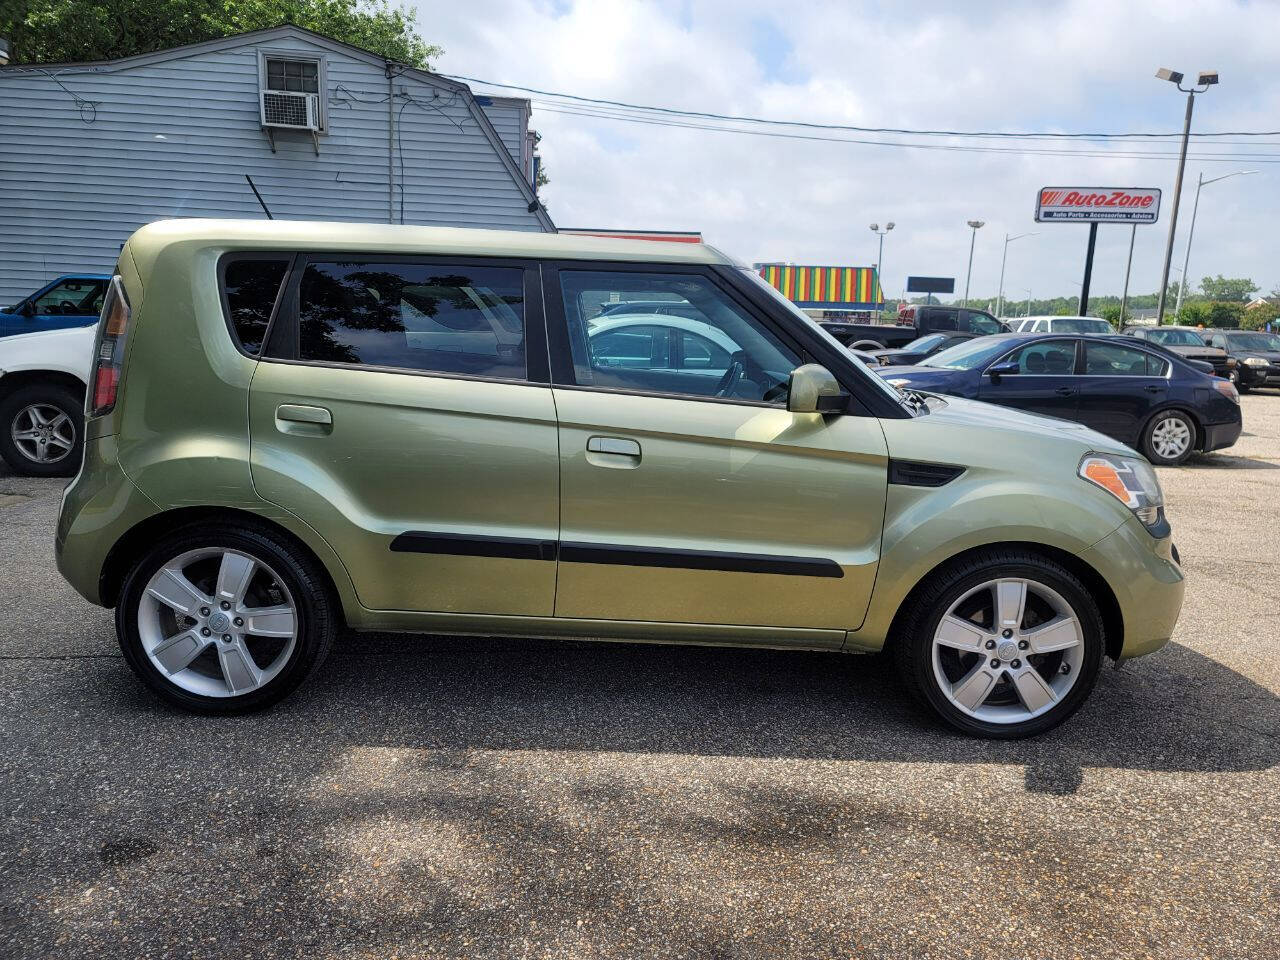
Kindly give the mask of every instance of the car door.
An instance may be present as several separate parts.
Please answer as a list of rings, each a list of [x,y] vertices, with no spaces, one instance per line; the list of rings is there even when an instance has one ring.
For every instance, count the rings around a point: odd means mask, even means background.
[[[998,364],[1017,364],[1018,373],[995,376],[984,374],[978,386],[978,399],[1034,413],[1075,420],[1078,400],[1078,383],[1075,375],[1077,340],[1073,338],[1048,338],[1024,343],[991,363],[987,369]]]
[[[565,264],[545,269],[555,400],[560,420],[561,544],[556,604],[557,617],[665,623],[787,627],[831,631],[810,643],[838,645],[841,631],[857,627],[864,618],[877,564],[887,481],[887,452],[878,421],[870,417],[788,413],[785,407],[787,376],[806,359],[775,320],[761,313],[722,276],[700,267]],[[594,305],[614,295],[631,298],[680,296],[696,305],[717,333],[714,341],[734,348],[705,357],[686,344],[680,382],[658,384],[641,371],[595,365],[586,342]],[[719,377],[708,377],[698,363],[728,362]]]
[[[299,256],[250,389],[251,467],[256,492],[314,527],[339,552],[362,604],[373,609],[537,616],[550,616],[554,601],[559,471],[555,412],[549,384],[538,272],[526,262],[487,259],[316,255]]]
[[[1079,384],[1079,418],[1081,422],[1124,443],[1136,444],[1142,427],[1151,411],[1167,400],[1169,361],[1135,346],[1108,341],[1084,339],[1083,348],[1083,364]]]

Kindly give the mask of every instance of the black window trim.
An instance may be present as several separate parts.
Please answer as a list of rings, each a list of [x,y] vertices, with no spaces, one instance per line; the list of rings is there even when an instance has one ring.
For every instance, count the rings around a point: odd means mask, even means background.
[[[269,327],[259,361],[285,364],[428,377],[440,379],[509,384],[519,386],[550,387],[550,361],[540,273],[537,260],[513,257],[435,254],[395,254],[376,251],[335,252],[327,251],[304,251],[296,254],[276,312],[287,319]],[[437,264],[447,265],[514,268],[522,270],[523,280],[526,373],[524,378],[484,376],[402,367],[299,359],[299,290],[302,277],[308,263],[352,260],[385,263]]]
[[[256,361],[262,358],[268,346],[276,318],[279,313],[291,280],[291,275],[296,263],[296,256],[292,251],[282,250],[278,251],[237,251],[225,253],[219,258],[217,265],[217,284],[223,319],[233,344],[240,354]],[[245,348],[235,327],[227,292],[226,275],[227,267],[233,264],[248,261],[284,261],[285,271],[273,302],[258,350],[254,353]]]

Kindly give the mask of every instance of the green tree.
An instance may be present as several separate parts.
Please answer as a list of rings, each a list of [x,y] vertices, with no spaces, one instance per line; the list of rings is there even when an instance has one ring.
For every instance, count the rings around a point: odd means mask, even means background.
[[[1172,318],[1172,322],[1183,325],[1192,326],[1204,325],[1209,327],[1209,304],[1202,302],[1184,302],[1181,310],[1176,316]]]
[[[116,59],[243,32],[289,24],[304,27],[402,63],[426,69],[442,49],[427,43],[416,34],[416,13],[382,0],[0,0],[0,35],[12,40],[14,63],[51,63]]]
[[[1240,327],[1245,311],[1245,306],[1241,302],[1215,301],[1208,304],[1207,319],[1207,326],[1225,328]]]
[[[1266,324],[1270,323],[1274,325],[1280,322],[1280,303],[1271,303],[1245,310],[1241,319],[1240,326],[1245,329],[1258,330],[1264,328]]]
[[[1217,301],[1243,302],[1249,299],[1259,288],[1253,280],[1246,278],[1227,278],[1220,275],[1216,277],[1204,277],[1201,282],[1201,290],[1207,299]]]

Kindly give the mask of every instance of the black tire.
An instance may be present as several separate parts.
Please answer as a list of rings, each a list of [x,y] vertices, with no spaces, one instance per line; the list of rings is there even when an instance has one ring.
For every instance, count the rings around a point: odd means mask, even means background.
[[[858,350],[881,350],[886,349],[885,345],[875,340],[863,339],[847,344],[849,349]]]
[[[32,383],[17,389],[0,401],[0,455],[14,472],[21,475],[44,477],[73,476],[79,469],[83,455],[83,396],[60,383]],[[34,405],[54,408],[68,417],[73,435],[70,449],[56,461],[40,461],[35,459],[18,446],[13,435],[20,419],[26,426],[26,410]]]
[[[1161,410],[1151,417],[1143,429],[1141,440],[1142,452],[1152,464],[1158,465],[1171,466],[1183,463],[1195,452],[1198,433],[1196,422],[1189,414],[1181,410]],[[1154,434],[1157,427],[1169,419],[1179,419],[1190,432],[1190,441],[1186,448],[1179,455],[1168,457],[1161,455],[1154,446]]]
[[[177,529],[164,537],[134,563],[126,576],[116,611],[117,636],[126,661],[137,676],[166,701],[190,711],[209,714],[237,714],[263,709],[283,699],[319,668],[332,646],[339,624],[339,609],[322,568],[309,554],[281,535],[256,528],[199,523]],[[144,649],[139,627],[139,605],[148,582],[160,567],[186,551],[205,547],[231,549],[248,555],[272,568],[296,602],[296,638],[294,648],[275,677],[247,693],[230,696],[204,696],[175,685],[152,661]]]
[[[907,614],[890,639],[901,678],[912,694],[946,723],[965,734],[992,739],[1019,739],[1041,734],[1061,724],[1081,707],[1093,689],[1103,657],[1105,637],[1101,615],[1087,588],[1073,573],[1057,563],[1031,551],[991,549],[969,555],[935,571],[907,600]],[[987,581],[1007,577],[1018,577],[1045,585],[1064,598],[1078,618],[1084,640],[1083,656],[1074,686],[1050,710],[1021,722],[1009,723],[988,722],[966,714],[944,695],[933,667],[932,645],[939,623],[955,602]]]

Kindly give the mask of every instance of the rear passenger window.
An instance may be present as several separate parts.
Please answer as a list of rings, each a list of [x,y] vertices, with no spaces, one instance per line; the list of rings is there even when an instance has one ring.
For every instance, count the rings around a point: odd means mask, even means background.
[[[435,373],[513,379],[526,378],[523,270],[517,267],[466,266],[435,263],[357,261],[343,260],[308,262],[299,289],[299,360],[409,369]]]
[[[1085,342],[1085,374],[1092,376],[1163,376],[1167,371],[1167,362],[1144,351],[1108,343],[1097,343]]]
[[[254,257],[233,260],[226,264],[224,272],[224,287],[228,316],[238,341],[244,351],[255,356],[260,352],[272,311],[289,263],[289,257],[273,258]]]

